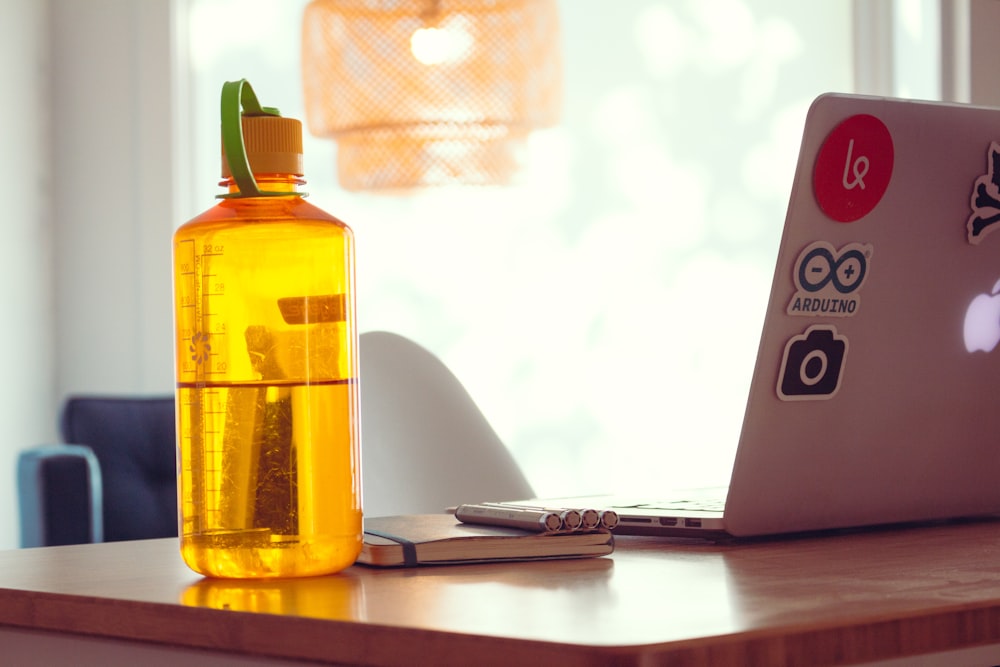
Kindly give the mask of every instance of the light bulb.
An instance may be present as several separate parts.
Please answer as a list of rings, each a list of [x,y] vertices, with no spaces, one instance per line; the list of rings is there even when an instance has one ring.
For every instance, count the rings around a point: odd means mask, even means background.
[[[427,65],[435,65],[463,60],[471,50],[473,40],[467,31],[457,27],[440,27],[422,28],[415,31],[411,37],[410,43],[412,55],[421,63]]]

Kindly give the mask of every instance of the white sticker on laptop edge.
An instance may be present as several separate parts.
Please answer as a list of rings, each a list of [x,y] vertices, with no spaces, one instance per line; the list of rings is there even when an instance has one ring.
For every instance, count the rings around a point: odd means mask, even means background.
[[[967,221],[968,242],[978,245],[986,235],[1000,227],[1000,169],[1000,143],[992,141],[987,152],[987,173],[978,177],[974,183],[970,202],[971,214]]]
[[[776,389],[778,397],[784,401],[826,400],[835,396],[841,385],[849,347],[847,338],[839,333],[833,325],[818,324],[810,326],[804,333],[792,337],[785,345]]]
[[[822,317],[849,317],[855,315],[860,307],[860,289],[867,278],[874,246],[869,244],[851,243],[836,249],[830,242],[818,241],[809,245],[801,252],[794,265],[793,278],[796,290],[789,303],[786,311],[788,315]]]

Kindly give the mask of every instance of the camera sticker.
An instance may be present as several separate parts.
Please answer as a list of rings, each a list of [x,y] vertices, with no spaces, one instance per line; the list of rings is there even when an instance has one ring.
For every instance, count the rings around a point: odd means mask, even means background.
[[[968,241],[973,244],[979,244],[986,235],[998,228],[996,223],[1000,222],[1000,143],[994,141],[990,144],[987,154],[987,173],[977,178],[974,184],[970,202],[971,214],[967,221]]]
[[[794,336],[786,343],[778,378],[777,393],[779,398],[784,401],[826,400],[832,398],[840,388],[848,349],[848,342],[845,336],[839,335],[835,327],[831,325],[812,325],[802,334]]]
[[[826,215],[836,221],[846,223],[857,221],[872,211],[882,198],[890,182],[894,163],[894,144],[885,123],[872,115],[858,114],[845,119],[829,133],[819,151],[814,165],[813,178],[814,193],[819,206]]]
[[[850,317],[857,313],[860,307],[860,296],[858,292],[867,278],[869,265],[874,248],[871,244],[851,243],[837,249],[826,241],[817,241],[806,247],[800,254],[794,266],[793,279],[797,290],[789,302],[786,313],[795,316],[817,316]]]

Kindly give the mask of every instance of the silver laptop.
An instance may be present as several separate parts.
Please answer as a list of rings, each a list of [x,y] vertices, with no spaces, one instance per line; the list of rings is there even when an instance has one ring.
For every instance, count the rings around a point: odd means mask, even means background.
[[[621,519],[617,532],[635,534],[752,536],[977,516],[1000,511],[1000,109],[833,94],[817,98],[808,114],[739,443],[728,489],[703,491],[687,497],[545,499],[544,505],[616,509]]]

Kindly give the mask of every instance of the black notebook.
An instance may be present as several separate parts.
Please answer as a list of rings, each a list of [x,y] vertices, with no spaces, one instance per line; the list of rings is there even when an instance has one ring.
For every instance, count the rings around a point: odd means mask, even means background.
[[[452,514],[424,514],[366,518],[363,548],[357,562],[364,565],[386,567],[474,563],[598,557],[612,553],[614,548],[613,536],[607,531],[560,533],[540,533],[511,528],[461,523]]]

